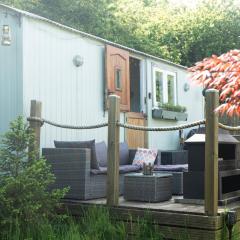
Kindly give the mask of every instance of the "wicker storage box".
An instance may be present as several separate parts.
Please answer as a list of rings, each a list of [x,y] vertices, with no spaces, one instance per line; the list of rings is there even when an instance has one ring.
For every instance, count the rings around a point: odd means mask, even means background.
[[[166,201],[170,199],[172,195],[172,175],[170,174],[157,174],[159,173],[152,175],[144,175],[141,173],[133,173],[131,174],[126,174],[124,177],[124,198],[127,200],[135,201],[156,202]]]
[[[175,195],[183,195],[183,172],[164,171],[158,171],[155,173],[164,173],[171,174],[172,176],[172,185],[171,183],[172,189],[172,194]]]

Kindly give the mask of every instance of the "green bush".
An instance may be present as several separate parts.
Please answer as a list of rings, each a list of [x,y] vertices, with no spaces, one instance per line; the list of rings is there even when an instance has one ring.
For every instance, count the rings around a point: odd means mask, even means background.
[[[50,171],[50,167],[44,158],[39,158],[37,153],[33,150],[34,137],[33,133],[26,123],[25,125],[22,117],[19,117],[10,124],[10,129],[1,140],[0,159],[0,229],[3,233],[6,229],[14,231],[17,229],[25,230],[27,225],[31,224],[32,225],[36,224],[43,219],[49,218],[56,216],[55,209],[60,206],[60,199],[64,196],[68,189],[62,189],[48,190],[49,185],[54,184],[55,177]]]

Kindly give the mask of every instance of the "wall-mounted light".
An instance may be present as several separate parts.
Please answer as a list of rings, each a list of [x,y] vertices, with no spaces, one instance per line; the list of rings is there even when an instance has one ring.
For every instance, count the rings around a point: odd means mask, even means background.
[[[4,46],[10,46],[11,44],[11,33],[9,25],[3,25],[2,30],[2,39],[1,44]]]
[[[82,56],[78,55],[76,55],[73,59],[73,64],[77,67],[79,67],[83,65],[84,61]]]
[[[184,86],[184,90],[185,92],[189,91],[190,87],[189,83],[185,83]]]

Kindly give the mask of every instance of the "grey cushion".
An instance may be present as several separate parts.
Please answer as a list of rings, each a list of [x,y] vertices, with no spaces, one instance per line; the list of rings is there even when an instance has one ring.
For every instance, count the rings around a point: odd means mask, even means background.
[[[138,172],[140,171],[140,167],[136,165],[121,165],[123,166],[119,166],[119,173],[122,174],[128,173],[131,172]],[[98,169],[91,169],[91,173],[96,175],[103,174],[107,174],[107,167],[100,167],[100,169],[96,170]]]
[[[154,171],[170,171],[179,172],[183,172],[188,170],[188,164],[180,164],[176,165],[154,165]]]
[[[99,169],[99,165],[97,161],[96,154],[95,144],[95,140],[92,140],[88,141],[54,141],[54,144],[56,148],[87,148],[91,149],[91,168],[95,169]]]
[[[96,143],[95,148],[96,146],[96,157],[100,167],[106,167],[107,165],[107,147],[105,142],[103,140],[102,142]]]
[[[120,159],[120,165],[126,165],[130,164],[129,155],[129,151],[128,144],[126,142],[122,142],[122,144],[121,142],[119,147]]]
[[[107,167],[107,147],[105,142],[103,140],[102,142],[96,143],[96,157],[100,167]],[[129,151],[128,146],[126,142],[121,142],[119,146],[120,161],[120,165],[126,165],[130,164],[129,155]]]
[[[122,174],[131,172],[135,172],[140,171],[140,167],[139,166],[129,165],[121,165],[119,168],[119,172]]]

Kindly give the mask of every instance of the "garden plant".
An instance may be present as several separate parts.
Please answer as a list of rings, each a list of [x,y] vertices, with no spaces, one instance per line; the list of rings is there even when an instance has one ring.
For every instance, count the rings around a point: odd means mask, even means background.
[[[57,189],[49,191],[47,187],[54,182],[54,175],[51,173],[50,168],[45,159],[39,158],[37,152],[31,147],[34,142],[34,136],[32,131],[24,121],[22,117],[19,117],[10,124],[10,129],[1,140],[0,159],[0,225],[1,239],[3,239],[14,232],[20,231],[18,236],[25,236],[31,227],[39,226],[40,223],[46,221],[46,219],[56,218],[56,208],[60,206],[60,199],[64,196],[68,189]]]

